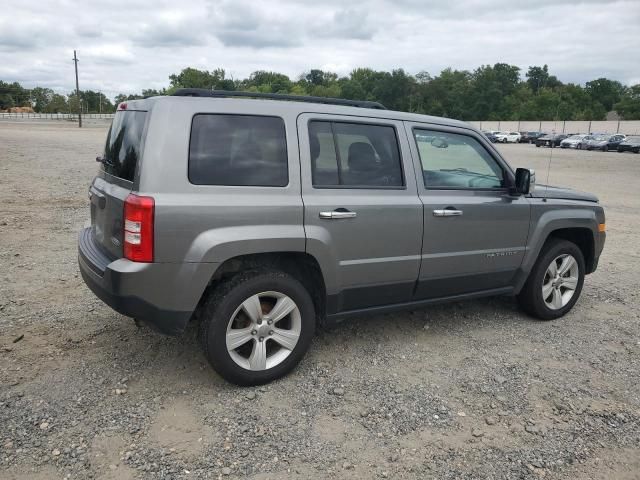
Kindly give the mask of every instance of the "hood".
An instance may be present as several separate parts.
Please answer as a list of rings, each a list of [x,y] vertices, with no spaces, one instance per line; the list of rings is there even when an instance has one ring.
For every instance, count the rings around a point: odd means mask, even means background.
[[[593,202],[598,202],[598,197],[590,193],[589,193],[562,187],[549,186],[537,184],[531,195],[536,198],[549,198],[586,201]]]
[[[640,146],[640,140],[636,141],[637,140],[623,140],[621,143],[621,145],[625,145]]]

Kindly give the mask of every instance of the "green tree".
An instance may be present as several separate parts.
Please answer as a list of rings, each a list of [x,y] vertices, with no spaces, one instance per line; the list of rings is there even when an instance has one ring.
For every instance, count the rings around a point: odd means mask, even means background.
[[[640,119],[640,84],[636,84],[627,89],[618,103],[615,104],[614,107],[618,114],[625,120],[633,120]]]
[[[66,96],[54,93],[51,98],[49,102],[42,112],[47,113],[65,113],[69,111],[69,107]]]
[[[264,71],[254,71],[242,84],[242,88],[250,88],[254,87],[258,91],[266,93],[288,93],[292,87],[292,83],[288,76],[276,72]]]
[[[600,78],[585,83],[585,90],[590,96],[592,100],[598,102],[608,111],[612,110],[614,104],[618,103],[625,92],[625,87],[620,82],[607,79],[608,78]]]
[[[222,69],[216,69],[212,71],[200,70],[189,67],[184,69],[178,74],[173,74],[169,76],[170,86],[174,88],[200,88],[209,89],[209,90],[218,88],[218,85],[225,80],[225,71]]]
[[[546,64],[542,67],[536,66],[530,66],[526,74],[527,83],[534,94],[538,93],[541,88],[556,88],[561,86],[563,84],[554,76],[549,74],[548,66]]]
[[[51,88],[34,87],[31,91],[30,97],[31,99],[33,109],[37,112],[44,112],[47,110],[48,106],[52,100],[54,92]]]

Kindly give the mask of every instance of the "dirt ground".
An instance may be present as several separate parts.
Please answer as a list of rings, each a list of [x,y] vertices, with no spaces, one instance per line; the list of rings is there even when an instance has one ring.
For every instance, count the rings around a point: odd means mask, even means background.
[[[207,364],[196,343],[194,327],[177,339],[158,335],[113,312],[93,296],[80,279],[76,261],[76,237],[89,215],[87,192],[106,133],[104,125],[79,130],[68,124],[0,123],[0,479],[93,478],[97,479],[286,478],[453,478],[640,479],[640,192],[640,155],[554,150],[550,182],[597,193],[606,209],[608,238],[598,271],[587,277],[581,300],[567,317],[553,322],[536,322],[519,312],[512,298],[499,298],[457,303],[408,312],[355,319],[317,336],[308,355],[290,376],[261,388],[240,389],[222,381]],[[540,184],[545,182],[550,150],[527,145],[499,146],[512,165],[536,168]]]

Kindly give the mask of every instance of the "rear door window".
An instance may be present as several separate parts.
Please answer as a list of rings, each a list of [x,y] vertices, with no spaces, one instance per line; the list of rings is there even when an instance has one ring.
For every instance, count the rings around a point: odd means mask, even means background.
[[[334,188],[375,188],[404,187],[404,182],[398,144],[395,128],[390,126],[340,122],[312,121],[309,125],[313,185],[317,187]]]
[[[146,112],[142,111],[118,111],[115,115],[107,136],[104,155],[101,168],[108,174],[129,181],[133,181],[141,152],[142,135],[146,117]]]
[[[189,151],[189,162],[188,169],[190,182],[199,185],[254,186],[281,187],[288,185],[288,166],[284,120],[278,117],[219,114],[198,114],[193,117]]]

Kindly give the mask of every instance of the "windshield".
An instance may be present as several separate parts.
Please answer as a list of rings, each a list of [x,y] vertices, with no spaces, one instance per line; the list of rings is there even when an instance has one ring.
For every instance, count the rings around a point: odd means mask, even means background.
[[[568,138],[568,139],[579,140],[584,138],[586,136],[582,135],[573,135]]]
[[[129,181],[133,181],[137,164],[141,153],[141,143],[144,124],[146,116],[146,112],[142,111],[118,111],[115,115],[107,137],[102,165],[103,170],[109,174]]]

